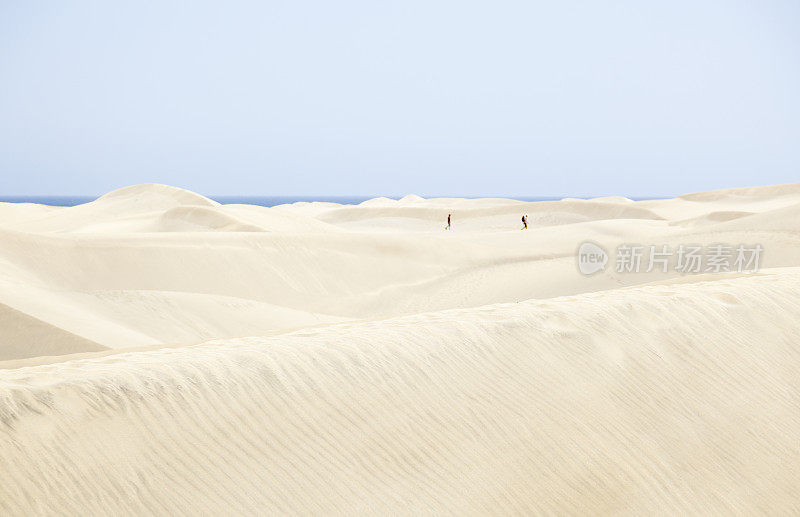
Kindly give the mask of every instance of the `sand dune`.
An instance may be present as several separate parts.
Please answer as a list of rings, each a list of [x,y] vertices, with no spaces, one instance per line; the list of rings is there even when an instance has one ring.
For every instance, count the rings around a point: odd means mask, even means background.
[[[14,359],[40,356],[59,355],[82,352],[105,350],[103,346],[76,335],[0,303],[0,341],[4,342],[3,359]]]
[[[275,337],[233,339],[200,345],[5,371],[0,376],[5,387],[0,412],[5,429],[0,446],[9,477],[0,490],[0,507],[7,513],[254,513],[258,511],[297,513],[512,513],[517,512],[598,513],[757,512],[770,507],[776,513],[796,513],[799,502],[792,468],[800,461],[797,443],[800,305],[796,292],[800,271],[693,284],[678,284],[445,312],[306,330]]]
[[[0,457],[6,477],[0,488],[0,514],[56,514],[505,514],[800,513],[796,474],[800,467],[800,295],[800,184],[796,184],[691,194],[668,200],[634,201],[623,198],[530,202],[496,199],[375,199],[356,206],[305,202],[271,208],[221,204],[189,191],[157,184],[127,187],[75,208],[0,204]],[[760,245],[764,251],[758,273],[683,274],[679,271],[617,272],[613,261],[601,272],[585,277],[576,268],[576,249],[587,240],[613,252],[619,245]],[[453,230],[444,232],[446,214],[453,213]],[[529,215],[529,231],[520,231],[522,213]]]

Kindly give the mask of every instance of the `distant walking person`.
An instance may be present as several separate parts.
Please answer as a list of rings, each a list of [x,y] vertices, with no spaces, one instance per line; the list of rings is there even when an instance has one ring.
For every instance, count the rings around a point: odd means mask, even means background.
[[[450,230],[451,228],[451,214],[448,214],[447,219],[447,223],[446,230]]]
[[[522,218],[523,228],[520,229],[526,230],[528,228],[527,223],[527,215],[523,215]]]

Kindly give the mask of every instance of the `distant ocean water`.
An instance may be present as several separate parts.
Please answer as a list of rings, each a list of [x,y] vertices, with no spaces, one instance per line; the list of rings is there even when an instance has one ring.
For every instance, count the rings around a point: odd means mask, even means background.
[[[223,204],[248,204],[269,207],[284,204],[299,202],[329,202],[354,205],[379,196],[212,196],[211,199]],[[93,201],[96,197],[86,196],[0,196],[0,202],[29,203],[43,204],[54,206],[74,206]],[[514,197],[513,199],[524,201],[550,201],[562,199],[561,197]],[[662,197],[631,197],[636,201],[652,199],[665,199]]]
[[[342,204],[357,204],[379,196],[210,196],[211,199],[223,204],[248,204],[268,207],[295,202],[330,202]],[[74,206],[93,201],[96,197],[84,196],[0,196],[0,202],[29,203],[43,204],[54,206]],[[525,197],[516,198],[522,201],[544,201],[561,199],[554,197],[541,197],[537,198]]]
[[[89,202],[97,198],[83,196],[5,196],[0,198],[0,202],[27,203],[32,203],[49,205],[54,206],[73,206]]]

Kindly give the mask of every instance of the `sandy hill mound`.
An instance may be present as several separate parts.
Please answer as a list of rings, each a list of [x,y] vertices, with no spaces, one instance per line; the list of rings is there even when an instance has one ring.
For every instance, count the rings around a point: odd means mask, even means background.
[[[759,231],[784,231],[800,233],[800,203],[738,218],[719,224],[714,228],[717,230],[732,231],[736,230]]]
[[[623,196],[605,196],[601,197],[591,198],[591,201],[600,202],[605,202],[621,204],[636,203],[633,200]]]
[[[265,229],[237,218],[215,207],[197,206],[180,206],[168,210],[158,217],[149,231],[170,232],[224,231],[229,232],[252,232],[265,231]]]
[[[121,188],[113,191],[99,198],[94,202],[99,204],[112,203],[116,205],[122,203],[130,207],[137,206],[140,210],[135,211],[148,211],[169,208],[175,206],[221,206],[217,202],[193,192],[173,186],[158,184],[141,184]]]
[[[0,216],[4,211],[10,214],[3,222],[9,228],[30,232],[59,232],[113,234],[159,232],[187,233],[192,232],[260,232],[265,231],[318,232],[336,232],[338,229],[306,215],[250,205],[223,205],[200,195],[178,188],[156,184],[146,184],[122,188],[105,195],[90,203],[66,208],[42,207],[38,205],[27,207],[0,207]]]
[[[729,221],[753,215],[753,212],[741,211],[714,211],[703,215],[679,221],[673,221],[669,223],[672,226],[680,226],[689,228]]]
[[[4,304],[0,304],[0,360],[8,360],[22,358],[53,355],[59,355],[106,350],[107,348],[85,338],[76,335],[19,311]]]
[[[308,211],[298,211],[290,209],[249,205],[232,204],[221,207],[223,212],[244,221],[254,224],[267,231],[290,233],[335,233],[343,230],[316,219],[312,214],[318,209],[325,210],[321,207],[306,207]],[[337,207],[342,205],[334,205]]]
[[[134,200],[147,203],[151,205],[159,200],[167,204],[210,206],[219,206],[219,203],[197,193],[177,187],[169,185],[163,185],[159,183],[143,183],[140,185],[132,185],[114,190],[98,198],[97,201],[103,201]]]
[[[409,194],[405,196],[398,200],[398,204],[402,205],[415,204],[425,202],[425,198],[422,197],[415,194]]]
[[[399,202],[397,200],[386,197],[381,196],[367,200],[362,202],[356,206],[367,207],[371,207],[394,206]]]
[[[653,286],[574,297],[437,312],[387,320],[310,328],[284,335],[211,341],[203,344],[0,371],[0,450],[5,478],[0,487],[0,511],[4,514],[134,515],[139,514],[480,514],[649,515],[757,513],[794,514],[800,502],[796,488],[800,451],[800,413],[797,408],[800,319],[797,271],[780,276],[762,275],[715,282]]]
[[[22,222],[47,216],[53,212],[61,210],[61,207],[56,207],[36,204],[32,203],[12,203],[0,202],[0,226],[5,227],[12,227]]]
[[[677,198],[691,201],[702,202],[726,200],[737,199],[735,200],[767,198],[773,199],[777,197],[788,196],[800,196],[800,183],[795,183],[750,187],[723,189],[693,193],[682,195]]]
[[[119,189],[103,196],[92,202],[72,207],[59,208],[39,217],[33,217],[19,222],[11,227],[22,231],[41,232],[65,232],[82,231],[98,225],[106,232],[113,232],[115,228],[113,222],[119,221],[120,231],[130,231],[132,220],[145,218],[150,214],[160,214],[172,208],[190,206],[213,207],[220,206],[216,202],[197,194],[179,188],[156,184],[144,184]]]
[[[377,204],[339,207],[319,214],[318,219],[331,224],[343,224],[356,223],[371,224],[380,219],[403,220],[414,219],[426,224],[417,224],[412,228],[419,229],[426,227],[430,230],[438,230],[449,213],[453,215],[454,223],[463,229],[470,228],[477,231],[486,230],[495,230],[498,224],[515,227],[522,214],[528,214],[531,222],[541,225],[558,225],[579,222],[615,219],[641,219],[662,220],[663,218],[650,209],[626,202],[616,203],[609,201],[571,200],[536,202],[485,203],[480,200],[459,200],[459,202],[445,203],[438,200],[427,200],[423,202],[387,205]],[[462,224],[464,220],[476,221],[469,226]],[[390,224],[398,225],[393,220]]]

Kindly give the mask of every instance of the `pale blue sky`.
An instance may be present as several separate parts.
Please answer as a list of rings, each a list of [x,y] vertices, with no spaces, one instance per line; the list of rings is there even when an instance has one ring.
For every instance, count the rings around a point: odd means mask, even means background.
[[[168,183],[211,195],[432,195],[579,196],[596,195],[663,196],[711,188],[800,181],[800,1],[782,1],[430,1],[98,2],[0,0],[0,195],[57,194],[99,194],[124,185],[148,182]]]

